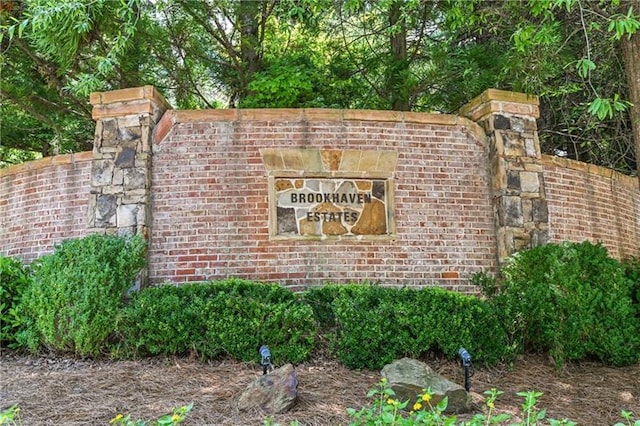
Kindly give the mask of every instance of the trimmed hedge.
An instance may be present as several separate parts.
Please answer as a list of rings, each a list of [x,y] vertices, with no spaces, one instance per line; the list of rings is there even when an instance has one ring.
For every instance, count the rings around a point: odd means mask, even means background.
[[[118,330],[126,352],[139,356],[152,355],[177,355],[194,354],[203,360],[225,356],[249,362],[257,359],[259,345],[268,344],[276,362],[299,362],[307,359],[314,345],[316,331],[312,309],[298,300],[295,294],[275,284],[263,284],[235,279],[223,281],[174,287],[168,285],[144,289],[133,296],[132,300],[124,310],[118,325]]]
[[[455,358],[460,347],[465,347],[472,355],[476,362],[492,364],[502,358],[506,352],[506,336],[491,305],[475,297],[435,288],[417,290],[390,288],[372,285],[354,285],[340,286],[331,285],[309,290],[303,298],[313,307],[316,318],[325,329],[335,327],[335,351],[341,362],[350,368],[378,369],[397,358],[405,356],[420,357],[430,352],[441,353],[450,358]]]

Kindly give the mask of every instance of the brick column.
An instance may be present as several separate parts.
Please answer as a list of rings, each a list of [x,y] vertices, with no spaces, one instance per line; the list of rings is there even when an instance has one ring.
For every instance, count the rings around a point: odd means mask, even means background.
[[[543,167],[539,161],[541,156],[536,120],[539,116],[538,98],[519,93],[489,89],[460,109],[460,114],[478,123],[485,130],[487,137],[488,159],[491,178],[493,201],[498,247],[498,261],[501,266],[507,257],[520,250],[534,247],[548,242],[548,215],[543,176]]]
[[[106,92],[91,93],[90,101],[93,106],[92,116],[96,123],[93,153],[91,191],[89,206],[89,227],[91,232],[98,232],[123,235],[141,234],[147,240],[150,234],[149,229],[151,224],[150,191],[151,186],[152,130],[163,114],[170,106],[152,85]],[[146,280],[146,270],[142,275],[141,281]]]

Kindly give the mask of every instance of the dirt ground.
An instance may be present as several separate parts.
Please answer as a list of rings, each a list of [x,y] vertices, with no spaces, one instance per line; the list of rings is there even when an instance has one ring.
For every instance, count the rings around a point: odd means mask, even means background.
[[[184,424],[191,425],[263,425],[267,416],[259,411],[239,413],[235,402],[247,385],[262,373],[258,366],[229,361],[203,363],[183,358],[157,358],[134,361],[86,360],[63,358],[24,356],[6,352],[0,355],[0,410],[18,403],[23,425],[106,425],[117,413],[131,414],[133,418],[149,420],[170,412],[171,408],[194,402],[194,407]],[[622,409],[636,413],[636,418],[640,417],[640,364],[624,368],[610,368],[597,363],[569,364],[563,371],[556,371],[548,359],[540,356],[522,358],[511,368],[504,366],[476,369],[471,381],[471,391],[480,394],[493,387],[506,392],[497,400],[496,409],[516,413],[523,400],[514,393],[533,389],[545,393],[539,400],[539,408],[547,408],[549,416],[559,419],[567,417],[583,425],[611,425],[620,420],[619,414]],[[347,407],[359,408],[368,402],[366,395],[380,380],[379,371],[351,371],[335,362],[320,356],[309,362],[296,366],[299,382],[299,400],[296,406],[287,414],[271,416],[271,421],[285,426],[295,419],[304,425],[347,425],[350,421],[345,411]],[[458,362],[434,359],[426,360],[436,371],[455,382],[463,384],[463,372]]]

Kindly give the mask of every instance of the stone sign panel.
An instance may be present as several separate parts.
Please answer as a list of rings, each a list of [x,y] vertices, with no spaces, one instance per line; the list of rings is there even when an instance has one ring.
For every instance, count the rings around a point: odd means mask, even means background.
[[[290,178],[275,178],[276,219],[276,236],[313,236],[324,237],[331,236],[384,235],[389,234],[387,199],[387,181],[383,179],[333,179],[311,178],[306,179]]]
[[[393,238],[395,233],[393,210],[393,175],[397,161],[397,152],[390,151],[294,149],[261,149],[263,161],[269,174],[269,197],[270,201],[269,220],[270,235],[274,238]]]

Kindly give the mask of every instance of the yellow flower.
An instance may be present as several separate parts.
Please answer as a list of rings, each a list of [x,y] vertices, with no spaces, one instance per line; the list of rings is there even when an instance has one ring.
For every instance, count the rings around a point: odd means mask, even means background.
[[[394,398],[389,398],[388,397],[387,402],[389,405],[397,406],[399,403],[398,401],[393,399]]]
[[[179,415],[177,414],[173,414],[171,418],[172,422],[175,423],[179,421],[181,419]]]
[[[420,402],[416,402],[413,406],[413,410],[415,411],[419,411],[422,407],[422,404]]]
[[[494,402],[488,402],[487,405],[490,409],[494,409],[495,405],[494,406]]]
[[[124,417],[124,415],[119,413],[110,421],[110,424],[116,423],[121,421]]]
[[[426,393],[422,395],[422,400],[426,402],[429,402],[432,398],[432,396],[430,394]]]

